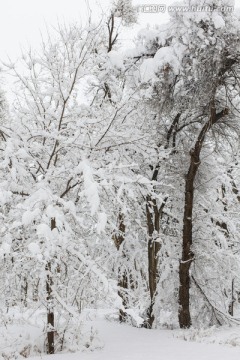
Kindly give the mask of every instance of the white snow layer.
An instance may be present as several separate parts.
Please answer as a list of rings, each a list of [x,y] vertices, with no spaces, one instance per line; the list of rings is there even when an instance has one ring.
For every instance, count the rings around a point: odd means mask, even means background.
[[[126,325],[115,323],[109,323],[105,321],[94,320],[93,325],[98,331],[98,337],[103,341],[104,345],[103,349],[87,352],[80,353],[80,352],[64,354],[48,355],[40,357],[44,360],[122,360],[199,360],[239,360],[240,352],[240,347],[227,347],[217,344],[198,343],[190,341],[181,340],[173,337],[180,331],[181,335],[185,331],[157,330],[151,330],[136,328]],[[240,337],[239,329],[235,330]],[[39,360],[39,357],[34,357],[35,360]],[[224,334],[228,334],[226,330]]]
[[[145,59],[140,67],[140,73],[141,79],[143,82],[147,82],[155,77],[156,73],[162,70],[169,68],[172,70],[175,75],[177,75],[179,71],[180,65],[179,59],[182,55],[184,48],[180,49],[176,49],[178,50],[178,54],[176,54],[176,50],[171,47],[161,47],[156,53],[154,57],[149,59]]]

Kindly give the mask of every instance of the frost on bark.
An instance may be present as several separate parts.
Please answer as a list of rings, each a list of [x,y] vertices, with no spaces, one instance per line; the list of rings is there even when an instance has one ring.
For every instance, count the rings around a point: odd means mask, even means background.
[[[128,278],[127,274],[126,269],[123,269],[119,268],[118,271],[118,294],[121,298],[123,307],[125,310],[128,306],[128,301],[126,292],[128,288]],[[116,247],[118,251],[121,251],[120,247],[122,246],[124,241],[125,241],[125,228],[124,217],[122,213],[120,211],[118,218],[118,233],[113,235],[113,239]],[[119,321],[122,322],[126,322],[127,318],[127,316],[126,312],[122,309],[120,309],[119,312]],[[122,248],[122,254],[121,254],[123,259],[126,258],[126,254]]]
[[[157,285],[159,278],[159,252],[161,248],[161,244],[159,240],[160,227],[160,223],[163,215],[163,210],[168,198],[167,196],[159,207],[156,199],[152,195],[148,195],[146,201],[146,214],[148,237],[148,277],[149,283],[150,301],[150,305],[147,310],[147,319],[145,322],[144,326],[151,329],[154,321],[154,316],[153,309],[157,292]],[[177,113],[173,120],[171,125],[168,130],[166,139],[166,143],[164,147],[167,151],[170,145],[170,141],[172,137],[173,152],[175,151],[176,139],[176,134],[177,128],[181,113]],[[157,181],[160,168],[160,162],[154,167],[152,167],[153,172],[151,180],[153,181]],[[163,144],[159,143],[157,147],[159,147]]]
[[[50,354],[54,354],[55,350],[54,343],[54,331],[55,333],[54,326],[55,325],[54,321],[53,294],[52,295],[53,290],[52,288],[53,284],[53,280],[51,270],[51,262],[49,261],[46,266],[47,276],[46,286],[47,298],[47,349],[47,353]],[[55,218],[51,218],[51,230],[53,231],[56,227],[56,222]]]
[[[159,209],[157,205],[156,199],[152,199],[149,195],[147,198],[146,211],[147,217],[148,239],[148,271],[149,281],[150,301],[150,305],[147,311],[147,315],[148,317],[147,322],[145,326],[151,328],[153,324],[154,318],[153,308],[155,300],[158,278],[159,278],[158,269],[158,265],[160,245],[159,239],[156,237],[159,233],[160,223],[160,213]]]

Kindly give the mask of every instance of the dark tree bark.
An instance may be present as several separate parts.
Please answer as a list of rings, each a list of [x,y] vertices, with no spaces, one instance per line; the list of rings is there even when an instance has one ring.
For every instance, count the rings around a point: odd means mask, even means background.
[[[107,52],[110,52],[112,49],[117,40],[118,36],[118,33],[114,34],[115,24],[115,20],[114,13],[113,15],[112,13],[107,22],[108,34],[108,47]]]
[[[55,325],[54,318],[53,297],[52,291],[53,281],[51,270],[51,262],[49,261],[46,266],[47,276],[46,285],[47,299],[46,297],[47,303],[47,353],[50,354],[54,354],[55,350],[54,341],[54,335],[55,331],[54,326]],[[51,230],[54,230],[56,227],[56,222],[55,218],[51,218]]]
[[[166,197],[161,205],[162,206],[158,206],[156,199],[150,195],[148,195],[146,201],[146,214],[148,234],[148,273],[149,283],[150,301],[150,305],[147,310],[147,319],[143,326],[151,329],[154,321],[154,316],[153,309],[157,292],[157,285],[159,277],[159,272],[158,268],[159,264],[159,253],[161,246],[159,239],[158,239],[160,231],[160,222],[162,217],[163,211],[167,199]],[[167,133],[166,140],[165,149],[169,148],[171,138],[173,135],[173,148],[176,144],[176,133],[179,120],[181,115],[179,112],[175,117]],[[160,168],[160,162],[154,167],[156,168],[152,167],[153,171],[152,177],[151,181],[157,181]],[[158,143],[158,147],[162,146]]]
[[[147,223],[148,233],[148,271],[149,283],[150,301],[150,305],[147,311],[147,316],[148,318],[145,326],[151,328],[153,324],[154,320],[153,308],[156,294],[157,284],[159,276],[158,271],[158,265],[160,245],[159,239],[156,239],[160,229],[160,210],[157,205],[156,199],[151,198],[151,196],[148,196],[146,206]]]
[[[231,302],[230,302],[228,311],[231,316],[234,316],[234,304],[235,300],[234,293],[234,279],[232,279],[231,295]]]
[[[126,293],[126,292],[128,288],[128,278],[127,274],[126,269],[123,269],[119,268],[118,271],[118,287],[119,289],[118,294],[122,299],[122,304],[125,309],[128,307],[128,299]],[[119,252],[125,240],[125,228],[124,217],[122,213],[120,211],[118,218],[118,233],[113,235],[113,239],[116,247]],[[119,312],[119,321],[122,322],[126,322],[127,318],[127,314],[124,310],[120,309]],[[121,254],[123,259],[126,258],[126,255],[123,248],[122,250],[122,254]]]
[[[27,307],[27,303],[28,291],[28,282],[27,277],[24,277],[23,282],[24,280],[23,290],[22,288],[23,292],[23,297],[22,301],[23,301],[25,307]]]
[[[185,180],[185,197],[183,223],[182,256],[179,267],[179,278],[180,282],[179,291],[179,324],[181,328],[188,328],[191,326],[190,303],[189,299],[190,287],[190,274],[189,272],[191,264],[194,258],[194,255],[191,249],[192,243],[192,232],[193,222],[192,218],[194,202],[194,183],[198,169],[201,163],[200,156],[203,144],[207,133],[216,122],[228,113],[228,108],[218,113],[217,114],[214,105],[212,105],[210,118],[203,127],[198,137],[194,147],[190,150],[190,165]]]
[[[118,293],[121,298],[122,298],[122,303],[125,310],[128,306],[128,301],[126,293],[126,291],[128,288],[128,279],[125,269],[124,272],[119,278],[118,283],[119,290]],[[124,310],[120,309],[119,312],[119,320],[122,324],[122,322],[126,322],[128,317],[127,313]]]

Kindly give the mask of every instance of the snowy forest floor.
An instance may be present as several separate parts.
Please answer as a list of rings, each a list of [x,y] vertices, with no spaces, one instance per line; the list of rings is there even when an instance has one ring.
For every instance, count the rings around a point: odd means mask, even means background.
[[[81,351],[74,352],[74,346],[66,349],[66,353],[61,353],[53,355],[48,355],[30,356],[34,353],[33,346],[39,346],[43,339],[42,330],[39,326],[22,321],[15,313],[15,320],[10,323],[0,327],[0,359],[8,360],[28,358],[37,360],[41,359],[46,360],[113,360],[157,360],[161,359],[165,360],[193,360],[204,360],[217,358],[219,360],[239,360],[240,354],[240,326],[218,328],[214,327],[203,330],[196,329],[186,330],[150,330],[137,328],[124,324],[118,324],[116,321],[106,320],[104,312],[98,313],[92,310],[86,313],[85,318],[78,331],[76,327],[72,333],[79,337],[83,345]],[[74,336],[68,338],[74,342]],[[30,343],[31,351],[27,348]],[[88,349],[85,345],[89,342]]]

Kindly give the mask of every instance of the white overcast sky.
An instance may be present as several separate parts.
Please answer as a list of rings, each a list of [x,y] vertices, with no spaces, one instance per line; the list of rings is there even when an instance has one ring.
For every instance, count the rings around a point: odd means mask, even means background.
[[[96,20],[101,17],[101,8],[106,10],[110,5],[112,0],[2,0],[0,11],[0,69],[1,67],[1,61],[8,62],[8,57],[14,62],[21,54],[21,50],[32,48],[37,48],[41,41],[41,32],[44,34],[46,27],[57,26],[58,23],[84,22],[88,17],[88,13],[86,3],[88,1],[92,14],[92,18]],[[122,40],[126,40],[133,39],[139,30],[148,24],[152,25],[166,22],[169,18],[167,12],[163,13],[140,13],[139,17],[138,24],[124,32],[121,35]],[[175,0],[133,0],[133,5],[150,4],[162,4],[167,7],[175,2]],[[2,87],[3,83],[8,96],[11,98],[11,88],[12,78],[6,74],[6,78],[0,78],[0,86]],[[240,0],[235,0],[235,6],[240,7]],[[129,47],[131,47],[131,42],[128,41]]]
[[[87,12],[86,1],[89,2],[93,18],[101,17],[98,4],[104,9],[111,4],[111,0],[1,0],[0,13],[0,60],[5,60],[7,55],[14,60],[20,53],[20,47],[37,46],[40,42],[40,32],[44,32],[45,26],[53,26],[63,22],[67,23],[86,20],[87,16]],[[167,13],[147,14],[141,13],[139,17],[139,25],[127,32],[126,37],[133,37],[137,30],[149,23],[150,25],[159,24],[168,20],[168,14]],[[133,5],[146,4],[161,4],[170,5],[176,0],[133,0]],[[240,7],[240,0],[235,0],[236,7]]]
[[[1,4],[0,15],[0,60],[5,60],[7,56],[14,60],[20,53],[20,47],[24,48],[30,46],[34,47],[38,45],[40,41],[40,32],[44,32],[45,26],[53,26],[63,22],[67,23],[86,20],[87,14],[87,9],[85,0],[3,0]],[[152,25],[155,23],[160,23],[164,21],[168,18],[168,14],[141,14],[139,17],[139,25],[128,33],[130,37],[140,28],[148,23]],[[100,17],[99,6],[96,5],[97,1],[104,10],[111,2],[111,0],[88,0],[92,11],[93,18]],[[133,0],[133,5],[142,4],[164,4],[168,5],[174,2],[172,0]]]

